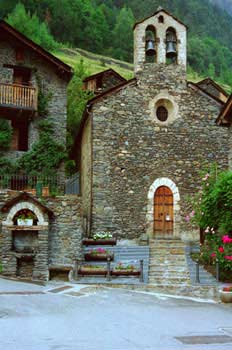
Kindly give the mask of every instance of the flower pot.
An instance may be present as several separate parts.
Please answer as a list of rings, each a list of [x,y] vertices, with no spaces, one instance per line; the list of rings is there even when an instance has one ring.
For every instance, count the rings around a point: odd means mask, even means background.
[[[107,274],[107,270],[103,268],[102,269],[86,268],[82,267],[78,270],[78,274],[84,276],[84,275],[99,276],[106,276]]]
[[[112,245],[110,246],[116,245],[117,241],[115,238],[110,238],[112,239],[100,239],[96,240],[92,239],[85,239],[82,241],[83,245],[87,246],[92,245]]]
[[[138,276],[140,275],[140,271],[134,270],[113,270],[111,274],[115,276]]]
[[[88,261],[107,261],[108,256],[109,257],[111,262],[113,260],[114,256],[113,254],[96,254],[86,253],[85,256],[85,260]]]
[[[49,196],[49,187],[47,186],[48,187],[43,187],[42,190],[42,196],[44,197]]]
[[[20,226],[33,226],[33,219],[17,219],[17,225]]]
[[[219,294],[220,296],[220,300],[224,303],[232,303],[232,290],[231,292],[227,291],[220,290]]]

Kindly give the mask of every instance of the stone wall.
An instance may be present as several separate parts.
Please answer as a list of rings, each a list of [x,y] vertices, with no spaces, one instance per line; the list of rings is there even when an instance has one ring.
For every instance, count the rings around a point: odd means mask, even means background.
[[[47,227],[38,226],[37,240],[37,252],[34,259],[34,268],[33,279],[48,280],[48,271],[50,266],[74,266],[75,260],[81,258],[82,250],[82,223],[81,198],[77,196],[69,196],[62,196],[53,198],[49,197],[39,200],[46,207],[53,212],[53,217],[49,219],[49,225]],[[17,255],[12,250],[12,240],[13,238],[11,229],[5,223],[8,213],[4,213],[0,211],[0,259],[3,263],[3,272],[8,275],[16,275]],[[9,191],[0,193],[0,210],[11,198],[18,198],[19,192],[13,191]],[[19,200],[18,207],[23,203]],[[22,205],[26,208],[26,202]],[[7,265],[7,272],[4,268]],[[27,203],[31,203],[30,199]]]
[[[54,218],[51,223],[50,231],[49,236],[49,265],[73,265],[75,259],[81,258],[82,240],[82,221],[81,198],[73,195],[68,196],[61,196],[54,198],[48,198],[45,205],[54,212]]]
[[[163,10],[156,14],[156,15],[144,20],[143,22],[136,25],[134,32],[134,62],[135,72],[142,70],[143,65],[145,62],[146,40],[145,36],[146,32],[146,29],[150,26],[154,27],[156,31],[156,39],[157,63],[162,64],[166,63],[166,32],[169,27],[175,28],[177,36],[177,50],[178,54],[177,59],[178,64],[186,68],[186,62],[187,58],[186,51],[187,42],[186,33],[187,35],[186,27],[171,16],[167,15]],[[163,23],[159,23],[159,17],[163,15],[164,21]]]
[[[91,186],[92,182],[91,167],[92,152],[91,135],[92,126],[91,125],[91,119],[89,118],[86,122],[82,137],[81,146],[81,170],[80,168],[81,176],[81,193],[85,194],[82,198],[83,210],[83,215],[86,219],[85,228],[86,233],[89,233],[90,226],[91,208]]]
[[[54,67],[49,64],[45,61],[33,51],[25,50],[25,57],[24,61],[21,65],[31,69],[32,74],[31,77],[31,82],[32,86],[38,87],[38,78],[41,80],[42,90],[45,95],[51,94],[51,98],[49,102],[47,119],[53,123],[54,127],[54,139],[64,145],[66,144],[66,109],[67,101],[66,94],[67,82],[59,77],[55,71]],[[17,47],[17,43],[12,42],[0,41],[0,82],[7,83],[13,83],[13,69],[10,69],[3,66],[4,64],[13,65],[19,65],[15,57],[15,47]],[[29,124],[29,149],[31,149],[32,145],[38,138],[39,131],[38,128],[38,123],[40,119],[37,115]],[[7,157],[16,158],[22,154],[13,151],[8,153]],[[0,114],[0,118],[5,116]],[[21,118],[23,118],[22,114]]]
[[[220,167],[225,168],[228,164],[228,130],[215,124],[221,105],[197,91],[187,86],[183,67],[173,65],[169,66],[146,64],[137,76],[137,82],[130,84],[119,91],[97,102],[93,107],[93,229],[93,233],[100,230],[107,230],[124,238],[135,238],[148,231],[147,213],[149,201],[148,194],[153,182],[160,178],[166,178],[172,181],[178,189],[180,197],[178,212],[179,218],[179,232],[175,232],[175,236],[181,236],[187,239],[194,239],[192,233],[186,226],[184,218],[189,210],[189,205],[186,199],[187,195],[194,195],[199,188],[199,170],[204,163],[218,162]],[[176,106],[174,119],[170,118],[164,123],[159,121],[154,113],[157,96],[171,100]]]

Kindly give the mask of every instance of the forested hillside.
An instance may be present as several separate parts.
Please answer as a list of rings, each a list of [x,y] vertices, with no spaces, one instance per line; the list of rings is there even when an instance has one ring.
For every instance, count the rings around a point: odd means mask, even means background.
[[[231,16],[232,14],[232,0],[210,0],[211,3],[218,6],[220,8],[224,10],[230,14]]]
[[[195,71],[204,76],[208,75],[222,82],[232,85],[232,16],[213,4],[218,0],[107,0],[20,0],[26,9],[26,13],[22,5],[15,8],[18,0],[0,0],[0,16],[6,19],[11,24],[49,50],[53,50],[58,46],[57,42],[70,47],[77,47],[97,53],[132,62],[133,56],[133,36],[132,29],[134,22],[155,12],[160,4],[189,26],[188,49],[189,71]],[[226,5],[226,0],[222,1]]]

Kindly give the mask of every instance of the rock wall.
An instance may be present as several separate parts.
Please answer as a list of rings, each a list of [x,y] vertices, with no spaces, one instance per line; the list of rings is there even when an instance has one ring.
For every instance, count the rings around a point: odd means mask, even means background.
[[[137,76],[137,82],[131,84],[117,92],[97,102],[93,107],[93,214],[92,218],[93,233],[100,230],[106,230],[125,238],[136,238],[148,232],[147,212],[149,203],[148,194],[153,182],[160,178],[169,178],[179,190],[180,199],[178,210],[178,216],[173,220],[179,220],[179,232],[175,232],[175,236],[181,236],[187,239],[194,239],[193,233],[186,227],[184,218],[189,210],[187,196],[195,194],[199,189],[199,170],[203,164],[217,161],[222,169],[228,166],[228,130],[215,124],[221,105],[187,85],[183,67],[173,65],[169,66],[146,64]],[[168,100],[171,106],[168,119],[164,122],[159,121],[155,112],[157,103],[163,100]]]
[[[49,221],[49,226],[45,227],[38,226],[36,255],[34,261],[33,279],[48,280],[49,266],[74,266],[75,260],[81,258],[82,250],[82,222],[81,201],[81,197],[71,196],[62,196],[53,198],[49,197],[40,199],[33,197],[53,212],[53,216]],[[2,223],[6,220],[8,213],[4,213],[0,210],[0,259],[3,263],[3,273],[10,275],[16,275],[17,271],[17,255],[12,249],[13,238],[12,229]],[[19,192],[14,191],[0,192],[0,209],[11,199],[18,197]],[[24,207],[27,207],[24,201]],[[32,202],[29,199],[28,203]]]
[[[45,96],[51,95],[48,106],[48,114],[45,118],[52,122],[54,127],[54,140],[64,145],[66,144],[66,115],[67,99],[66,95],[67,82],[59,77],[52,66],[44,61],[33,51],[25,50],[24,54],[25,58],[22,67],[26,67],[31,69],[31,85],[38,88],[38,78],[41,83],[41,90]],[[14,66],[18,66],[20,64],[16,61],[15,48],[18,44],[13,41],[9,42],[0,40],[0,82],[13,84],[13,69],[4,67],[5,64]],[[29,124],[28,146],[30,150],[33,144],[39,137],[38,123],[41,118],[37,115]],[[7,153],[7,156],[13,158],[19,158],[23,153],[21,152],[12,151]],[[5,116],[0,114],[0,118]]]
[[[91,169],[92,149],[92,145],[91,141],[92,133],[91,119],[89,118],[86,122],[82,137],[81,144],[81,193],[84,193],[84,196],[82,197],[83,211],[83,215],[86,219],[85,226],[85,231],[88,235],[90,229],[91,207],[91,192],[92,178]]]

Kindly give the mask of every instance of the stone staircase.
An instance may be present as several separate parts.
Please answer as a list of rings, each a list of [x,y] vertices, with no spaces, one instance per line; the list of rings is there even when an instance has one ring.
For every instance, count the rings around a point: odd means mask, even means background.
[[[191,284],[188,266],[187,264],[185,250],[185,243],[180,240],[174,239],[158,239],[150,241],[150,249],[149,272],[149,283],[163,288],[167,287],[167,289],[172,286],[180,287],[183,286],[187,286]]]

